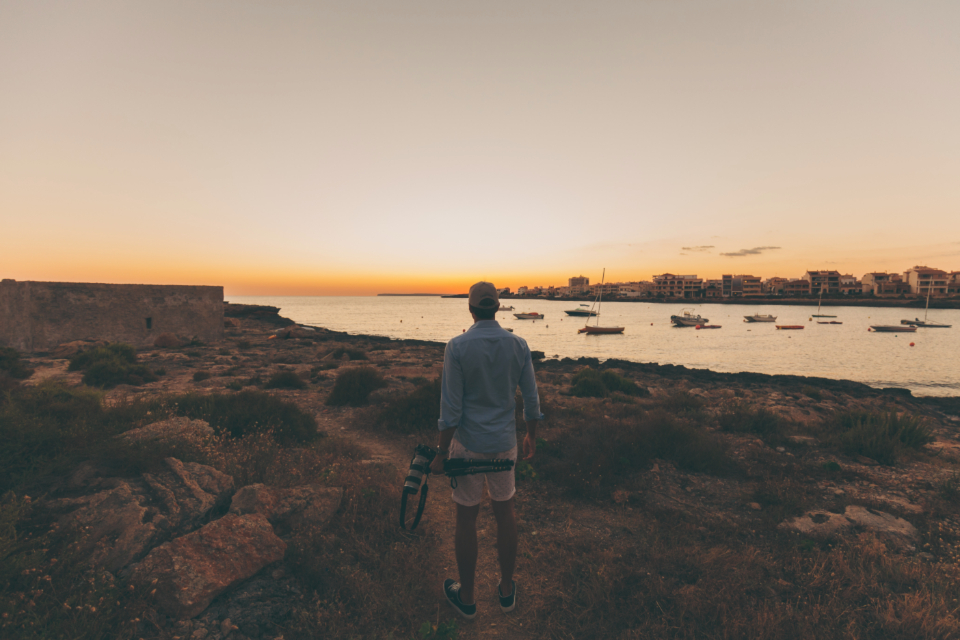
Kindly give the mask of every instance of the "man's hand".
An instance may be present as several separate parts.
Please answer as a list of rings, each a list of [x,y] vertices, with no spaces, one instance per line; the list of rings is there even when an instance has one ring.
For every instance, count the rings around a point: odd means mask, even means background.
[[[523,460],[528,461],[533,459],[536,453],[536,437],[528,432],[523,441],[523,453],[524,455]]]
[[[444,461],[448,458],[445,454],[438,453],[432,462],[430,466],[431,473],[435,475],[445,475],[443,465]]]

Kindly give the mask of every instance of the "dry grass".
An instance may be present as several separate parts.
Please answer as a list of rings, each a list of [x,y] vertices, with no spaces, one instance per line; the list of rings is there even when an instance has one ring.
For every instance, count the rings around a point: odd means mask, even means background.
[[[592,531],[571,535],[547,535],[523,540],[545,588],[541,598],[529,598],[525,617],[531,619],[537,638],[703,638],[707,639],[912,638],[953,638],[959,631],[956,596],[957,569],[891,553],[885,545],[867,533],[823,548],[800,545],[788,536],[774,537],[767,542],[746,539],[745,532],[713,522],[708,531],[699,531],[697,521],[672,514],[647,514],[618,518],[621,536],[599,539]]]

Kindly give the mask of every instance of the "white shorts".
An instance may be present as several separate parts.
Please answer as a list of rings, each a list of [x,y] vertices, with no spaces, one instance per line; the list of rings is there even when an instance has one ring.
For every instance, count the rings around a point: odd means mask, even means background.
[[[452,493],[453,501],[464,506],[470,507],[478,505],[482,501],[484,482],[486,481],[488,492],[493,501],[507,501],[515,495],[515,476],[514,469],[456,477],[456,487]],[[477,453],[467,450],[458,440],[452,439],[449,458],[484,459],[491,459],[495,458],[517,460],[517,446],[507,451],[489,454]]]

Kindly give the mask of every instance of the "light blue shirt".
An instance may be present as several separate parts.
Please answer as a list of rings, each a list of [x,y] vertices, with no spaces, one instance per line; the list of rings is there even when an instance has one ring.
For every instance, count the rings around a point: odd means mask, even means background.
[[[538,394],[530,350],[525,340],[501,328],[496,320],[483,320],[477,322],[464,333],[450,340],[446,345],[441,390],[441,415],[438,425],[441,431],[457,427],[455,437],[467,450],[479,453],[497,453],[507,451],[516,446],[515,393],[519,384],[524,403],[524,420],[542,420]]]

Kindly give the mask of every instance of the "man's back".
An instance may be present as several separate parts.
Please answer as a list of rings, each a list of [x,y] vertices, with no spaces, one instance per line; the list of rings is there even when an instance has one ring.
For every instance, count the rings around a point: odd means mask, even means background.
[[[458,427],[455,437],[466,449],[480,453],[494,453],[508,450],[516,446],[515,393],[519,384],[524,400],[524,417],[528,420],[540,419],[539,401],[530,350],[523,339],[502,329],[495,320],[482,320],[477,322],[465,333],[450,340],[445,351],[442,391],[440,429]]]

